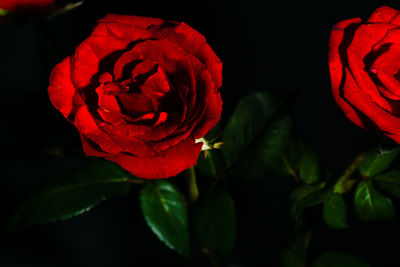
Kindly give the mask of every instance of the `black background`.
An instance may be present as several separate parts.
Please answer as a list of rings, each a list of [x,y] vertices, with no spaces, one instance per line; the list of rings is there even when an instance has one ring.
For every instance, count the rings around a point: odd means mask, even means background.
[[[79,134],[51,104],[47,95],[48,76],[54,65],[73,52],[76,46],[87,37],[96,21],[108,13],[115,13],[157,17],[185,22],[205,35],[209,43],[224,64],[224,80],[222,89],[225,117],[231,113],[240,97],[252,91],[271,89],[302,91],[294,103],[295,126],[303,137],[316,148],[333,173],[338,176],[367,139],[368,134],[348,121],[334,102],[331,96],[327,57],[328,38],[333,24],[346,18],[359,17],[366,19],[378,7],[385,4],[400,10],[400,2],[359,0],[311,1],[270,1],[248,0],[244,1],[222,0],[208,1],[166,0],[130,0],[88,1],[84,5],[69,13],[47,22],[0,26],[0,175],[0,227],[4,226],[11,213],[24,197],[48,176],[80,163],[81,158],[74,156],[55,156],[61,151],[68,155],[81,155]],[[174,266],[186,265],[181,258],[162,244],[150,231],[141,215],[138,202],[138,188],[134,188],[129,195],[108,200],[87,213],[66,221],[26,229],[11,235],[0,234],[0,266],[15,266],[21,264],[40,266]],[[232,191],[238,216],[238,239],[233,254],[220,257],[224,266],[276,266],[276,256],[292,238],[292,223],[289,218],[289,193],[294,184],[289,178],[266,177],[255,183],[245,184]],[[389,223],[361,223],[350,217],[350,229],[339,231],[330,230],[324,225],[319,210],[309,223],[314,228],[309,255],[311,261],[325,251],[340,251],[361,257],[373,266],[400,266],[399,244],[400,230],[398,219]],[[192,265],[205,266],[206,260],[196,253]],[[48,50],[40,35],[46,36],[55,51]]]

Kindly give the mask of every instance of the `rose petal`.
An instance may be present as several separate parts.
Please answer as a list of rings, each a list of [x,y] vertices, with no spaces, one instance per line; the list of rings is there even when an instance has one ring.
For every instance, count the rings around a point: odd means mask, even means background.
[[[101,19],[100,22],[93,31],[92,36],[112,37],[116,39],[132,42],[153,38],[153,34],[149,31],[144,28],[126,24],[115,22],[103,22]]]
[[[382,94],[383,95],[389,99],[392,100],[398,100],[400,99],[399,96],[394,94],[390,91],[385,88],[385,87],[379,85],[377,86],[379,90]],[[394,112],[393,105],[392,106],[392,112]]]
[[[76,48],[72,66],[72,78],[74,85],[78,88],[84,88],[93,83],[99,83],[99,78],[92,80],[95,75],[99,75],[105,72],[112,73],[113,65],[116,60],[125,50],[128,46],[130,42],[117,39],[109,36],[92,35],[88,38]]]
[[[184,49],[190,54],[196,57],[205,64],[210,71],[213,77],[214,82],[217,86],[217,88],[220,88],[222,84],[222,63],[208,44],[204,36],[198,32],[188,25],[183,22],[177,25],[171,26],[151,27],[153,28],[148,29],[153,32],[155,36],[159,39],[165,39],[176,44],[180,46]]]
[[[118,101],[114,95],[107,92],[107,89],[104,89],[104,86],[101,86],[96,89],[96,93],[98,94],[98,106],[103,109],[106,110],[111,111],[115,111],[119,113],[121,112],[121,110]]]
[[[48,88],[48,93],[53,104],[67,119],[73,119],[74,114],[73,110],[78,107],[82,104],[79,100],[79,95],[71,80],[70,69],[70,57],[67,57],[53,69],[50,78],[50,84]]]
[[[153,126],[157,126],[167,121],[168,115],[169,114],[165,112],[161,112],[159,115],[159,116],[156,122]]]
[[[153,98],[149,96],[143,94],[131,93],[121,94],[116,95],[117,99],[121,106],[122,112],[126,115],[130,116],[132,118],[136,118],[148,113],[156,113],[158,110],[158,105],[157,101]]]
[[[350,72],[346,68],[346,77],[344,87],[344,98],[348,100],[358,110],[373,122],[379,129],[385,133],[394,134],[400,134],[400,118],[397,117],[386,111],[376,104],[369,96],[369,95],[362,90],[358,87],[355,81],[352,77]]]
[[[377,76],[379,80],[383,85],[385,89],[391,93],[390,97],[389,98],[397,100],[398,99],[400,99],[400,82],[395,78],[391,75],[386,74],[384,71],[378,71],[377,74]]]
[[[386,6],[382,6],[375,10],[374,12],[367,21],[369,23],[389,23],[389,22],[398,12],[398,11],[390,7]]]
[[[115,22],[122,23],[143,28],[145,29],[151,26],[156,25],[161,25],[165,23],[165,20],[156,18],[142,17],[138,16],[122,15],[112,14],[108,14],[103,18],[98,21],[101,23],[110,23]]]
[[[82,145],[84,152],[87,156],[103,157],[107,155],[109,154],[101,150],[101,148],[91,140],[84,135],[85,134],[80,134],[82,143]]]
[[[129,77],[125,76],[126,75],[131,75],[132,69],[135,69],[137,65],[138,65],[143,62],[143,57],[142,57],[135,52],[131,50],[126,52],[118,58],[114,65],[114,76],[116,80],[132,78],[133,75]],[[146,66],[147,66],[151,64],[150,68],[146,69],[146,72],[142,69],[143,73],[140,74],[144,74],[151,71],[151,70],[156,62],[146,60]],[[131,67],[131,69],[126,69],[127,67]]]
[[[373,46],[374,51],[377,51],[383,45],[398,44],[399,46],[400,42],[400,29],[398,28],[392,28],[388,30],[382,39]]]
[[[160,99],[161,98],[170,91],[170,84],[167,76],[163,70],[159,65],[156,72],[148,78],[142,86],[140,86],[142,93],[149,95],[156,99]]]
[[[117,155],[112,155],[105,157],[108,159],[115,162],[134,175],[141,178],[150,179],[160,179],[175,176],[184,170],[193,166],[196,164],[202,145],[201,143],[195,144],[194,139],[186,139],[178,144],[169,148],[168,150],[164,151],[153,157],[137,157],[123,154]]]
[[[102,150],[111,154],[115,154],[119,153],[124,150],[115,142],[104,132],[100,128],[86,106],[81,106],[76,114],[75,121],[76,126],[80,132],[97,144]]]
[[[378,105],[390,112],[391,110],[391,106],[385,98],[381,96],[375,84],[369,75],[365,70],[365,65],[364,60],[371,52],[371,48],[385,36],[388,30],[389,30],[395,26],[388,24],[379,23],[375,24],[360,25],[355,32],[353,39],[347,49],[348,63],[349,68],[356,82],[362,90],[366,92]]]
[[[342,21],[334,25],[330,36],[328,57],[329,59],[329,66],[332,85],[332,93],[335,100],[344,112],[346,116],[355,124],[362,128],[368,128],[364,123],[356,111],[346,100],[342,98],[341,94],[344,70],[343,61],[347,61],[347,57],[342,59],[343,51],[342,47],[346,48],[348,44],[351,41],[353,33],[352,29],[354,26],[358,26],[361,21],[361,18],[355,18]]]
[[[98,108],[97,111],[98,113],[104,121],[110,124],[118,124],[125,123],[124,116],[120,113],[115,111],[111,111],[106,109]]]

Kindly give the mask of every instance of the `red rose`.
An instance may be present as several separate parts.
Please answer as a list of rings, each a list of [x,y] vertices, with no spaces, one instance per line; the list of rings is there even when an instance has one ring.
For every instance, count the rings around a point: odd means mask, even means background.
[[[68,57],[56,66],[50,78],[49,95],[55,107],[69,120],[74,123],[80,133],[85,153],[90,156],[104,157],[110,161],[114,161],[136,176],[150,179],[167,178],[195,165],[202,146],[194,141],[202,137],[218,123],[222,109],[222,102],[219,90],[222,82],[222,64],[201,34],[186,24],[160,19],[118,15],[109,15],[99,21],[91,36],[78,46],[73,56]]]
[[[45,8],[51,5],[56,1],[54,0],[0,0],[0,9],[3,9],[12,12],[35,12]]]
[[[349,19],[340,22],[333,27],[330,39],[329,50],[329,64],[334,98],[349,119],[362,128],[380,131],[400,144],[400,23],[400,14],[397,10],[384,6],[375,11],[366,23],[362,23],[360,18]]]

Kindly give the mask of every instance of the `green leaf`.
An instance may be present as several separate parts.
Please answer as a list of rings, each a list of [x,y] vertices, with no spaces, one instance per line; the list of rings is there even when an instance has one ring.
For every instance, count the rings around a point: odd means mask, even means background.
[[[360,165],[359,170],[363,177],[371,177],[376,175],[382,172],[388,168],[396,158],[400,151],[400,149],[386,150],[382,150],[377,147],[370,150]]]
[[[400,198],[400,171],[397,171],[393,170],[395,171],[390,171],[384,174],[379,175],[374,178],[374,182],[383,190],[387,192],[394,197],[399,198]]]
[[[57,176],[50,178],[44,186],[32,194],[16,211],[13,215],[7,228],[8,231],[13,231],[19,228],[31,225],[52,222],[62,219],[66,219],[80,214],[91,209],[95,205],[112,196],[126,193],[130,190],[129,175],[117,165],[108,161],[98,160],[92,160],[81,166],[65,172]]]
[[[370,267],[370,265],[364,261],[356,257],[347,254],[335,252],[327,252],[319,257],[314,263],[312,266],[315,267]]]
[[[334,193],[333,193],[329,199],[324,203],[323,210],[323,216],[326,223],[326,224],[332,228],[336,229],[340,229],[347,228],[346,217],[346,204],[343,199],[343,198],[340,194]]]
[[[291,197],[293,201],[291,210],[292,216],[296,221],[305,209],[309,207],[321,204],[328,200],[333,191],[328,188],[325,188],[325,183],[319,183],[321,184],[306,185],[296,188],[292,193]]]
[[[187,211],[185,205],[185,200],[175,187],[170,183],[166,181],[156,181],[147,184],[143,189],[140,196],[142,211],[147,223],[156,236],[170,248],[185,256],[189,256],[189,237],[187,219]]]
[[[304,146],[301,155],[299,167],[299,171],[300,177],[302,181],[308,184],[314,183],[318,181],[320,177],[319,176],[319,165],[318,156],[316,152],[308,146]]]
[[[385,221],[394,218],[395,212],[391,199],[385,196],[380,193],[375,189],[370,181],[361,181],[358,185],[355,194],[354,204],[356,213],[358,217],[361,221]]]
[[[217,177],[222,174],[225,169],[224,162],[221,153],[221,151],[212,149],[207,151],[202,151],[199,156],[197,163],[195,167],[202,173],[208,176],[213,177]],[[205,157],[205,153],[207,153],[207,157]]]
[[[227,191],[225,186],[216,182],[210,186],[210,188],[201,196],[197,207],[196,208],[194,219],[194,227],[199,239],[205,246],[213,251],[224,253],[229,253],[233,249],[236,238],[236,217],[233,202]]]
[[[228,123],[223,134],[223,145],[222,149],[226,164],[231,173],[246,179],[255,179],[263,176],[275,168],[275,164],[280,160],[282,152],[286,146],[292,123],[290,116],[284,107],[287,97],[275,94],[268,92],[252,94],[242,99]]]

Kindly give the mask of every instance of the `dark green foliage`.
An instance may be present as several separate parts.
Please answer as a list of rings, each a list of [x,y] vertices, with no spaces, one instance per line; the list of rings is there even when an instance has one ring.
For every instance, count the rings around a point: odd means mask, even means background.
[[[347,209],[346,204],[341,195],[336,193],[333,193],[329,199],[324,203],[323,208],[323,216],[326,223],[328,225],[332,228],[337,229],[342,229],[347,227],[347,218],[346,220],[347,214],[346,216]]]
[[[66,219],[80,214],[87,211],[100,202],[114,195],[120,195],[128,192],[130,188],[129,175],[117,165],[107,161],[93,160],[77,168],[65,172],[57,176],[52,177],[38,190],[32,193],[30,197],[16,210],[11,219],[8,226],[8,230],[12,231],[18,228],[36,224],[52,222],[62,219]]]
[[[231,198],[226,190],[226,186],[215,181],[200,198],[195,212],[194,221],[195,230],[202,244],[211,250],[223,253],[229,253],[233,248],[236,238],[236,217],[233,202]]]
[[[358,185],[356,189],[354,201],[354,205],[356,213],[358,217],[361,221],[384,221],[392,219],[395,215],[395,211],[391,199],[385,196],[376,190],[373,186],[371,181],[361,181]]]
[[[187,221],[187,212],[184,199],[178,191],[170,182],[164,181],[149,182],[143,189],[140,196],[142,211],[146,221],[150,228],[157,236],[161,240],[170,248],[181,254],[188,256],[189,254],[189,237]]]
[[[292,123],[291,118],[284,105],[287,100],[286,96],[275,94],[267,91],[260,93],[256,93],[243,98],[238,105],[234,113],[231,117],[227,125],[223,134],[223,141],[224,145],[222,149],[226,164],[232,174],[247,180],[252,180],[261,177],[275,168],[276,164],[280,160],[283,151],[287,143]]]

